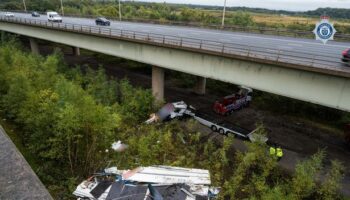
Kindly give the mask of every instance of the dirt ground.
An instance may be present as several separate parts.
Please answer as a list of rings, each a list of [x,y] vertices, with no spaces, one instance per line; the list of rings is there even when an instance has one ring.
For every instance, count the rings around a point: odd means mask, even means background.
[[[165,97],[167,102],[181,101],[182,100],[198,109],[199,110],[208,114],[214,115],[218,118],[237,124],[247,129],[253,130],[258,122],[262,122],[269,132],[268,135],[269,140],[281,145],[284,150],[284,156],[280,164],[287,169],[293,170],[298,161],[302,160],[315,153],[320,149],[325,149],[327,154],[326,159],[327,168],[331,160],[336,159],[342,162],[346,169],[346,173],[343,182],[342,193],[350,198],[350,148],[346,145],[340,132],[326,126],[320,126],[313,122],[304,120],[296,119],[292,117],[273,114],[267,111],[261,110],[254,106],[254,99],[250,108],[245,108],[233,113],[233,115],[225,117],[217,115],[213,112],[211,107],[215,100],[220,97],[211,94],[209,90],[205,96],[197,95],[193,93],[191,88],[180,88],[176,86],[170,81],[171,77],[166,76],[166,84]],[[70,49],[64,49],[65,61],[71,66],[87,64],[92,67],[96,67],[103,65],[109,75],[119,78],[128,78],[133,85],[151,89],[151,69],[140,72],[136,70],[130,70],[126,64],[110,63],[108,61],[100,59],[91,55],[73,56]],[[41,47],[42,54],[50,51],[48,47]],[[233,91],[227,91],[228,94]]]

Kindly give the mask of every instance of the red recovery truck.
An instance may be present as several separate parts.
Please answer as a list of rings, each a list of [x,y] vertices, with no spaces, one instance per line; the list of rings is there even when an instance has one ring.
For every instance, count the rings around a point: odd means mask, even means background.
[[[223,115],[228,115],[237,110],[241,109],[241,108],[249,105],[252,99],[252,95],[253,91],[251,88],[240,86],[240,90],[236,93],[225,97],[220,100],[215,102],[213,108],[216,113]]]

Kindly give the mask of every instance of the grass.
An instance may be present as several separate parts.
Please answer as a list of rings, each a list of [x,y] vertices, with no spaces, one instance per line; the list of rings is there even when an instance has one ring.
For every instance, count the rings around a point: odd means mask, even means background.
[[[250,13],[251,14],[254,21],[254,22],[259,23],[265,23],[268,25],[283,24],[286,26],[288,25],[297,23],[302,24],[306,24],[306,25],[310,24],[314,25],[321,20],[318,18],[305,17],[297,16],[277,15],[266,14],[262,14]],[[350,26],[350,20],[346,20],[342,19],[343,20],[333,19],[331,17],[330,21],[336,24],[343,26]]]
[[[300,25],[309,26],[307,27],[313,26],[318,22],[321,20],[317,17],[313,17],[295,16],[284,15],[272,14],[257,13],[249,12],[253,20],[257,25],[258,27],[263,25],[267,27],[279,27],[281,28],[295,25],[296,24]],[[330,21],[331,22],[342,29],[349,30],[350,28],[350,19],[339,19],[331,18]],[[222,13],[220,10],[220,12],[216,10],[203,10],[201,11],[206,12],[209,14],[213,17],[218,18],[218,19],[222,17]],[[227,20],[229,20],[229,16],[237,12],[235,11],[228,11],[226,12],[227,18]],[[346,33],[348,32],[347,30]]]
[[[282,24],[287,25],[296,23],[309,24],[315,24],[320,19],[301,17],[289,16],[271,15],[256,14],[252,14],[253,20],[257,23],[267,23],[268,25],[275,24]]]

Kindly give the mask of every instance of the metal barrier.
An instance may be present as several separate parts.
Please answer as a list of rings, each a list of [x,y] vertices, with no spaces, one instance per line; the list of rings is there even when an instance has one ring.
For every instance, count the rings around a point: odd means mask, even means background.
[[[42,20],[23,18],[0,16],[0,21],[14,23],[22,24],[47,28],[100,36],[150,44],[194,51],[198,51],[218,55],[233,57],[245,60],[250,60],[268,63],[283,64],[290,64],[308,67],[313,67],[341,71],[338,69],[341,62],[339,56],[328,56],[317,54],[306,54],[301,52],[251,46],[233,43],[225,43],[214,41],[183,37],[133,31],[120,29],[116,29],[105,27],[83,25],[67,23],[55,23]]]
[[[132,22],[136,22],[154,24],[162,24],[182,26],[197,27],[213,29],[222,30],[232,31],[253,33],[258,34],[272,35],[293,37],[298,38],[314,38],[315,36],[312,30],[300,30],[281,28],[261,27],[249,26],[226,25],[223,27],[220,25],[208,23],[195,22],[177,21],[166,20],[150,19],[135,18],[135,17],[131,18],[127,18],[123,17],[122,21]],[[346,41],[350,41],[350,34],[338,32],[333,36],[337,40]],[[95,19],[99,15],[93,15],[71,14],[66,14],[63,16],[68,17],[91,18]],[[21,10],[4,10],[3,12],[7,11],[19,13],[30,13],[30,11],[25,12]],[[109,17],[107,18],[115,21],[119,21],[119,18],[115,17]],[[46,12],[40,12],[41,15],[46,15]]]

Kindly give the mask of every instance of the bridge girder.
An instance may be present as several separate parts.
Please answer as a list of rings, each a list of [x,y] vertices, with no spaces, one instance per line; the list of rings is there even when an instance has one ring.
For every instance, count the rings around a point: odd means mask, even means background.
[[[276,94],[313,103],[346,111],[350,111],[350,79],[348,78],[329,74],[325,74],[280,66],[241,60],[225,57],[172,48],[168,47],[156,46],[145,43],[138,43],[130,41],[102,37],[59,30],[48,29],[17,24],[0,22],[0,29],[6,31],[27,36],[73,46],[128,59],[160,67],[183,72],[207,78],[210,78],[235,84],[248,86],[259,90]]]

